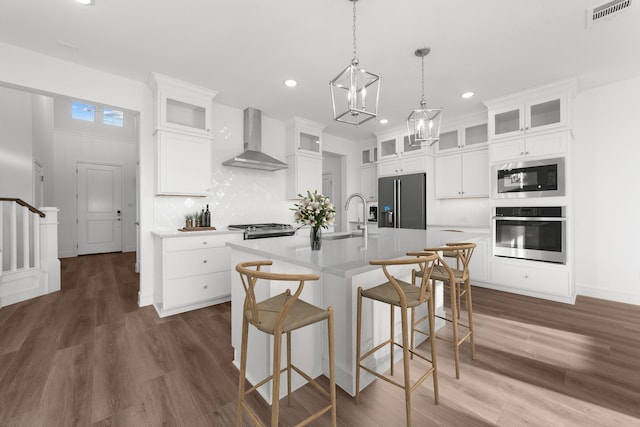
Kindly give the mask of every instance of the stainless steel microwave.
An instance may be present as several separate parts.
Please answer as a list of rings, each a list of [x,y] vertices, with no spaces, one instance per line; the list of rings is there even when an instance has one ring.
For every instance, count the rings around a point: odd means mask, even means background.
[[[521,161],[495,165],[492,172],[493,198],[512,198],[535,197],[565,196],[565,158],[553,158],[543,160]]]

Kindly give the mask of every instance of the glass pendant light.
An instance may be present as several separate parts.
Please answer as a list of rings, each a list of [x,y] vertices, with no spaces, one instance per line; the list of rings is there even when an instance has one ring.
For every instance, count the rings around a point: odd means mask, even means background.
[[[422,95],[420,103],[420,108],[412,111],[408,117],[407,122],[407,129],[410,146],[430,146],[439,140],[440,127],[443,109],[439,108],[427,108],[424,93],[424,57],[430,53],[430,48],[420,48],[415,51],[415,55],[421,58],[422,62]]]
[[[356,4],[356,0],[348,0],[353,2],[353,58],[350,64],[331,81],[330,85],[334,120],[340,122],[351,124],[357,126],[367,121],[377,117],[380,84],[381,76],[365,70],[360,67],[356,54]]]

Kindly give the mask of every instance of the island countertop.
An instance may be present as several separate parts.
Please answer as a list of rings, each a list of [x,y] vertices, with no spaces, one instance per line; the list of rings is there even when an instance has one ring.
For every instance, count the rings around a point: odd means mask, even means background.
[[[423,250],[423,248],[439,246],[449,242],[460,242],[473,241],[486,236],[482,233],[460,232],[441,230],[425,230],[380,228],[376,234],[369,234],[366,245],[362,236],[331,240],[331,234],[325,234],[327,238],[323,238],[321,250],[317,251],[311,251],[308,229],[302,229],[294,236],[227,242],[228,246],[265,258],[283,261],[346,278],[377,268],[370,265],[369,261],[375,259],[395,259],[405,256],[406,252]]]

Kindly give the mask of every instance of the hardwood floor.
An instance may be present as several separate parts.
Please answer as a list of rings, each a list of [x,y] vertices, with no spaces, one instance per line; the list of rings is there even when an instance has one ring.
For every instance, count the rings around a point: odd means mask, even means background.
[[[231,363],[230,328],[230,303],[160,319],[152,307],[137,308],[138,277],[133,271],[133,253],[84,256],[62,260],[62,291],[0,309],[0,426],[229,426],[235,424],[238,371]],[[476,426],[616,426],[640,425],[640,307],[582,297],[573,306],[473,287],[477,353],[476,361],[471,361],[468,343],[461,350],[461,379],[455,380],[452,348],[438,340],[440,404],[435,406],[430,380],[413,393],[413,426]],[[338,389],[338,424],[342,426],[404,426],[404,399],[401,391],[379,380],[362,392],[360,404]],[[288,426],[318,403],[317,394],[308,386],[295,392],[292,407],[281,404],[281,422]],[[255,396],[251,403],[266,422],[269,418],[268,406]],[[328,426],[328,415],[315,424]]]

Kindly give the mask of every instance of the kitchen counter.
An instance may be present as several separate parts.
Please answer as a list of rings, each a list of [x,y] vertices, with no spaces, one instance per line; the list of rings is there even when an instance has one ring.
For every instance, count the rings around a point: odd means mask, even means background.
[[[239,230],[216,229],[216,230],[189,231],[184,232],[179,230],[171,231],[151,231],[152,236],[157,238],[176,237],[188,237],[208,235],[240,234],[243,234],[243,231]]]
[[[368,288],[387,281],[380,267],[368,264],[371,259],[392,259],[405,257],[407,252],[451,242],[471,241],[486,238],[486,233],[455,232],[438,230],[384,229],[371,234],[365,243],[363,236],[344,238],[350,233],[329,233],[324,236],[321,251],[310,251],[309,230],[303,228],[296,236],[227,242],[231,250],[231,270],[240,262],[269,259],[273,261],[270,271],[285,273],[315,273],[321,276],[319,281],[307,283],[300,298],[321,308],[332,306],[334,310],[335,338],[336,384],[350,394],[355,396],[355,360],[357,287]],[[294,332],[293,361],[312,377],[328,373],[328,357],[326,353],[326,324],[309,326]],[[389,306],[365,300],[363,304],[363,324],[370,325],[363,330],[363,352],[387,338],[389,333]],[[272,338],[250,327],[247,378],[250,382],[269,375],[272,355]],[[234,363],[238,366],[241,338],[242,308],[245,295],[239,274],[233,272],[231,301],[232,345],[234,349]],[[260,283],[256,290],[256,297],[261,300],[283,292],[289,284],[274,281]],[[400,279],[410,282],[412,266],[394,266],[389,270]],[[440,282],[435,288],[436,313],[444,313],[443,288]],[[382,354],[371,362],[372,369],[387,370],[389,354]],[[377,378],[366,372],[361,372],[361,388],[365,387]],[[268,384],[258,390],[268,402],[272,401]],[[305,384],[297,374],[293,379],[293,389]],[[417,317],[426,312],[426,307],[418,307]],[[396,331],[401,331],[398,315]],[[425,339],[418,333],[418,342]],[[443,326],[441,320],[436,326]]]
[[[371,259],[393,259],[405,256],[407,251],[418,251],[424,248],[442,245],[448,242],[472,241],[484,237],[484,233],[477,233],[436,230],[422,230],[379,228],[375,235],[370,233],[366,243],[362,237],[356,237],[331,240],[332,236],[346,233],[331,233],[323,235],[322,247],[321,251],[312,251],[310,247],[308,229],[299,230],[296,236],[229,242],[227,245],[235,249],[270,259],[275,259],[345,278],[350,278],[355,275],[378,268],[369,264]]]

